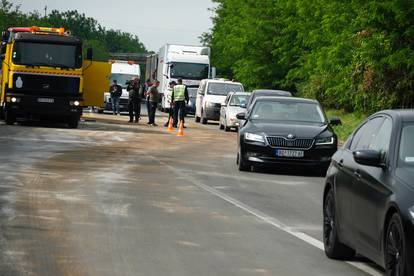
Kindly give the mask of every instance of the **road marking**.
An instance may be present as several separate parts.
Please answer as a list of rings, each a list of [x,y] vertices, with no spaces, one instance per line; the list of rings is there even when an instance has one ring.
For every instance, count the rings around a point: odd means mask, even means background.
[[[268,215],[237,200],[220,191],[213,188],[198,181],[187,172],[187,180],[191,181],[194,185],[222,199],[236,207],[237,207],[267,223],[275,228],[291,235],[323,251],[324,251],[324,246],[322,242],[302,232],[296,231],[281,222],[275,218]],[[370,275],[375,276],[381,276],[384,275],[374,268],[366,264],[358,262],[351,261],[347,261],[346,263]],[[151,158],[172,171],[178,175],[182,176],[184,172],[160,160],[153,156]]]

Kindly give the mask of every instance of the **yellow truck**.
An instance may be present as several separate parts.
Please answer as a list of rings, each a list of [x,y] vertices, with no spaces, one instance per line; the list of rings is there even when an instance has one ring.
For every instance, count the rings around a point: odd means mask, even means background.
[[[6,124],[10,125],[21,119],[44,119],[67,123],[70,128],[76,128],[82,113],[83,107],[92,106],[103,107],[104,93],[108,88],[111,64],[107,62],[100,62],[92,61],[93,51],[88,48],[86,60],[82,54],[82,41],[78,38],[71,35],[62,28],[35,27],[11,27],[2,33],[1,51],[1,77],[0,112],[4,117]]]

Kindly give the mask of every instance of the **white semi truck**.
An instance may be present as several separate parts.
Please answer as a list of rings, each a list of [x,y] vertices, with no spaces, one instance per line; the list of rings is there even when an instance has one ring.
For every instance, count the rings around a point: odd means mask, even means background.
[[[216,70],[211,70],[210,63],[210,48],[202,46],[193,46],[166,44],[159,50],[158,54],[154,54],[147,57],[147,70],[146,77],[155,80],[155,79],[160,81],[160,86],[159,90],[161,95],[160,100],[160,104],[161,110],[165,111],[170,109],[171,95],[171,91],[168,84],[172,81],[176,81],[181,78],[184,84],[190,87],[198,87],[202,79],[206,79],[215,76],[211,76],[211,72]]]
[[[112,80],[117,80],[117,82],[122,88],[122,94],[120,98],[120,111],[122,112],[128,111],[128,105],[129,95],[126,90],[126,86],[127,86],[126,82],[131,80],[136,77],[141,77],[140,65],[132,61],[111,60],[112,65],[111,70],[110,84],[112,85]],[[108,111],[112,111],[112,104],[109,91],[104,94],[104,107],[101,109],[99,109],[99,112]]]

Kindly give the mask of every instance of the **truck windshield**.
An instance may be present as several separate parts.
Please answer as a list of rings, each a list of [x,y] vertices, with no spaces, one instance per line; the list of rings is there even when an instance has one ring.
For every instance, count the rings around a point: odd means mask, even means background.
[[[116,80],[119,85],[124,88],[127,86],[127,82],[132,80],[136,77],[138,77],[138,75],[126,74],[112,73],[110,78],[110,82],[112,85],[113,80]]]
[[[226,96],[228,93],[233,92],[243,92],[243,88],[242,85],[238,84],[218,83],[210,83],[208,87],[208,94],[215,95],[222,95]]]
[[[187,63],[177,62],[173,62],[170,66],[170,76],[173,78],[191,79],[196,80],[200,80],[208,78],[209,69],[209,65],[207,64]]]
[[[53,44],[46,43],[26,42],[20,41],[22,42],[15,42],[12,55],[13,64],[19,64],[33,66],[46,66],[66,68],[82,68],[82,60],[81,45],[75,45]]]

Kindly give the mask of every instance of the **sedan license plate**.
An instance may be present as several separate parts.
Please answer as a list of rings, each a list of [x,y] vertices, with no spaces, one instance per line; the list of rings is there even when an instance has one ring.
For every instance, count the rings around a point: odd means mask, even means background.
[[[288,157],[299,158],[303,158],[304,156],[304,151],[294,150],[277,149],[276,152],[276,156],[279,157]]]
[[[54,99],[48,98],[39,98],[36,100],[40,103],[54,103]]]

